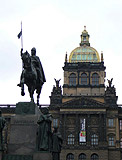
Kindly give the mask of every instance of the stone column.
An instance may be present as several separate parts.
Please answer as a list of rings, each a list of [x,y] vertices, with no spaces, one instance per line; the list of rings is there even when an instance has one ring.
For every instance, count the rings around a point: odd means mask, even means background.
[[[90,129],[91,131],[90,127],[91,129],[90,124],[91,126],[90,122],[91,118],[90,119],[90,114],[88,114],[87,117],[87,124],[86,122],[87,130],[87,144],[90,145],[91,138],[90,135]]]
[[[90,72],[88,72],[89,74],[88,81],[89,86],[90,84]]]
[[[78,120],[78,114],[76,114],[75,119],[76,120],[75,123],[76,126],[75,135],[76,138],[75,143],[77,146],[79,143],[79,130],[80,132],[79,127],[79,120],[78,122],[79,118]]]
[[[99,114],[99,123],[98,121],[99,127],[99,141],[102,142],[103,142],[103,135],[104,137],[103,132],[103,121],[102,116],[103,115]]]
[[[63,129],[63,143],[65,146],[67,142],[66,131],[66,114],[64,114]]]
[[[63,134],[63,116],[64,115],[60,114],[59,123],[59,131],[61,134],[62,136]]]
[[[78,74],[78,80],[77,78],[78,82],[77,84],[79,85],[80,76],[79,75],[79,71],[77,72]]]
[[[119,120],[117,116],[115,119],[116,131],[116,148],[119,148],[120,145],[119,140],[120,139],[119,134]]]
[[[106,137],[107,139],[106,134],[106,114],[103,114],[103,128],[104,126],[103,131],[103,133],[104,137],[103,135],[104,141],[107,141]]]

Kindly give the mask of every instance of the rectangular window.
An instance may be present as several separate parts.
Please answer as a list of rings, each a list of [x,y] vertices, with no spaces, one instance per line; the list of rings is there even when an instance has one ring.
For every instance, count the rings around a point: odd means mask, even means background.
[[[114,120],[112,119],[108,119],[108,125],[109,127],[113,127],[114,125]]]
[[[86,37],[83,37],[83,41],[86,41]]]
[[[93,54],[93,61],[97,61],[97,57],[96,54]]]
[[[73,54],[71,61],[76,61],[76,54]]]
[[[73,134],[71,133],[72,134],[68,135],[68,144],[70,145],[74,144],[75,140],[75,138]]]
[[[58,127],[58,119],[53,119],[53,127]]]
[[[85,61],[86,61],[87,54],[86,56],[86,54],[82,54],[82,60]]]
[[[88,61],[91,61],[92,59],[92,55],[90,54],[88,54]]]
[[[119,121],[120,126],[120,130],[122,130],[122,120]]]
[[[109,146],[114,146],[114,137],[109,137]]]
[[[81,55],[79,53],[77,56],[77,61],[81,61]]]
[[[120,140],[120,148],[122,148],[122,137]]]
[[[92,146],[97,145],[98,145],[98,136],[96,134],[92,134],[94,135],[91,135],[91,144]]]

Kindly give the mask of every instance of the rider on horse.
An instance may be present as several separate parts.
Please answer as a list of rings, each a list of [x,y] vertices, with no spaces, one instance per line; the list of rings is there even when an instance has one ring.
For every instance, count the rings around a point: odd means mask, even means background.
[[[37,78],[38,76],[37,80],[37,84],[42,86],[44,83],[45,82],[46,82],[45,76],[44,73],[43,68],[41,64],[41,62],[38,56],[36,56],[36,48],[33,47],[31,50],[31,56],[30,56],[32,63],[35,68],[37,73]],[[20,80],[20,82],[17,86],[21,87],[24,82],[23,83],[24,79],[24,70],[25,70],[27,69],[23,66],[24,69],[22,72]],[[23,55],[23,51],[22,53],[23,49],[21,49],[21,58]]]
[[[43,68],[41,64],[41,62],[38,56],[36,56],[36,48],[33,47],[31,50],[31,59],[32,63],[36,69],[38,77],[39,83],[41,83],[43,86],[44,81],[45,83],[46,81],[44,73]]]

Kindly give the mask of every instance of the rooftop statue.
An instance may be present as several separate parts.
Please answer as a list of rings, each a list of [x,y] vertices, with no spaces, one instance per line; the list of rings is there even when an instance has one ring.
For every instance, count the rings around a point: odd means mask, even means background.
[[[110,87],[111,89],[112,85],[113,78],[111,78],[111,80],[106,79],[108,80],[109,87]]]
[[[59,88],[59,83],[61,79],[57,80],[54,78],[56,84],[56,88]]]
[[[56,85],[57,86],[53,86],[53,93],[56,94],[61,94],[61,86],[59,86],[60,80],[62,79],[57,80],[54,78]]]
[[[35,102],[34,101],[33,95],[35,90],[36,90],[37,96],[37,105],[39,105],[39,101],[41,90],[43,85],[46,81],[42,65],[40,60],[38,56],[36,56],[36,48],[32,48],[31,51],[31,57],[30,55],[27,51],[24,53],[23,54],[23,49],[21,49],[21,57],[23,64],[23,69],[20,79],[20,84],[19,82],[18,86],[21,87],[21,95],[23,96],[25,95],[24,90],[24,85],[25,83],[28,87],[28,90],[30,95],[31,101]]]

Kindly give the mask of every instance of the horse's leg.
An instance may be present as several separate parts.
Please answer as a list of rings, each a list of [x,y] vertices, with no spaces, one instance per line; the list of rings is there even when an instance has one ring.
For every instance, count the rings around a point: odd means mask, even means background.
[[[34,102],[34,97],[33,97],[35,89],[35,85],[31,85],[30,89],[30,93],[31,101]]]
[[[31,102],[34,102],[33,95],[32,87],[28,86],[28,89],[31,100]]]
[[[40,94],[37,94],[37,104],[39,107],[39,102]]]
[[[24,88],[24,84],[22,84],[21,89],[21,95],[24,96],[25,95]]]
[[[37,88],[37,104],[39,107],[39,101],[41,90],[42,87],[40,86],[41,87]]]

